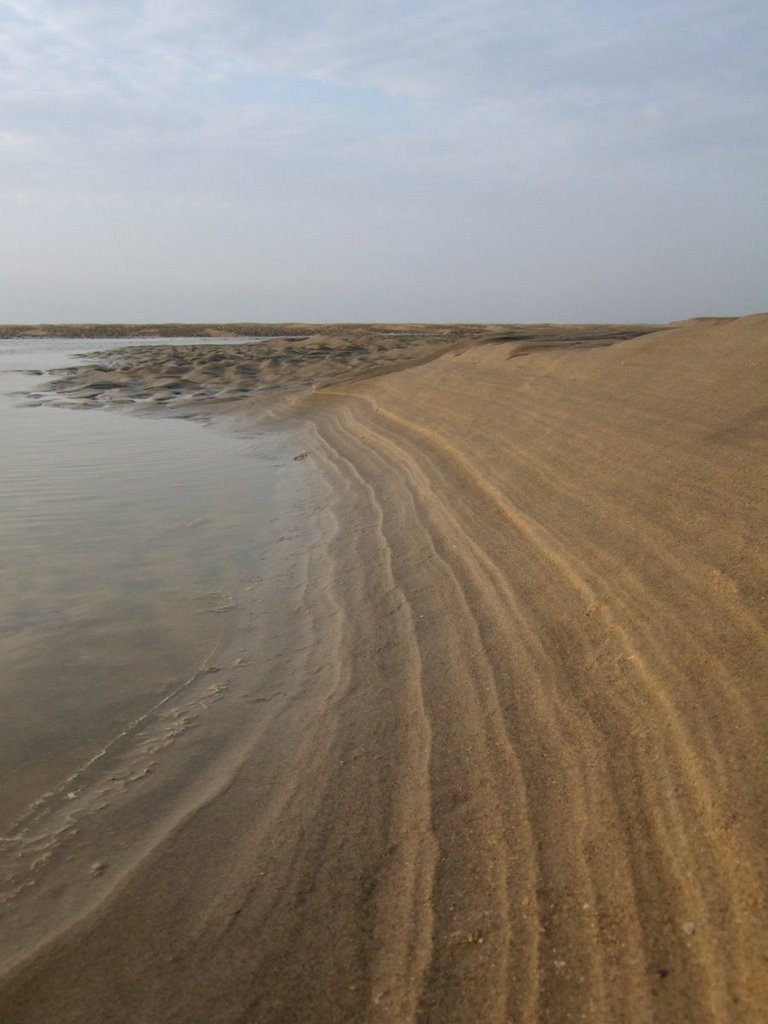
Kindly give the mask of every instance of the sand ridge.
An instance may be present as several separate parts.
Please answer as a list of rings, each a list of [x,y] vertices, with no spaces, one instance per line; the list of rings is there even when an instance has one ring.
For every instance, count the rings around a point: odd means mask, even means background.
[[[306,426],[307,468],[317,473],[328,529],[299,602],[308,623],[305,687],[315,696],[263,735],[221,793],[187,817],[92,915],[19,968],[0,986],[0,1007],[13,1022],[59,1021],[392,1022],[760,1022],[768,1005],[767,806],[761,771],[768,745],[765,573],[767,316],[684,324],[661,331],[573,338],[573,329],[460,344],[426,363],[365,380],[334,382],[294,397],[293,412]]]
[[[516,353],[523,354],[533,347],[602,346],[662,328],[649,325],[614,326],[610,325],[394,325],[343,325],[307,326],[304,334],[281,335],[280,331],[297,329],[296,325],[259,325],[269,336],[236,344],[150,344],[96,353],[93,361],[59,370],[33,398],[86,408],[118,405],[200,415],[204,406],[216,413],[226,406],[255,404],[362,377],[369,377],[428,362],[442,354],[489,342],[510,342]],[[197,325],[184,325],[188,331],[202,329]]]

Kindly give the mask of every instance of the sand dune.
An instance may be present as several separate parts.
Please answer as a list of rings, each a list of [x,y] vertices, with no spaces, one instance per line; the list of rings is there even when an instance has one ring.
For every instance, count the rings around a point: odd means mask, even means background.
[[[317,474],[326,526],[296,604],[306,643],[269,669],[293,680],[294,699],[260,731],[243,763],[216,795],[175,825],[95,912],[26,959],[0,985],[0,1018],[11,1021],[355,1022],[735,1022],[750,1024],[768,1019],[768,807],[763,776],[768,749],[765,514],[766,504],[768,316],[650,328],[514,328],[441,339],[451,351],[399,351],[386,359],[423,363],[370,379],[338,381],[338,365],[315,378],[313,392],[292,389],[293,414],[307,424],[307,471]],[[362,342],[352,373],[382,368]]]

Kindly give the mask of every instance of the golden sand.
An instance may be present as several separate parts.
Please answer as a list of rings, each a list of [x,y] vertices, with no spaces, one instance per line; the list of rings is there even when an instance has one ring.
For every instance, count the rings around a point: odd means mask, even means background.
[[[293,681],[292,697],[266,723],[228,780],[165,833],[88,915],[32,951],[0,984],[0,1019],[15,1024],[374,1022],[752,1024],[768,1019],[768,805],[764,776],[768,746],[765,511],[768,444],[768,315],[649,328],[470,328],[430,336],[424,327],[383,347],[373,328],[226,350],[227,365],[216,372],[210,356],[162,349],[118,356],[61,387],[80,402],[158,397],[179,410],[251,409],[254,389],[290,397],[289,414],[306,424],[306,465],[324,488],[329,531],[300,595],[306,641],[278,669]]]

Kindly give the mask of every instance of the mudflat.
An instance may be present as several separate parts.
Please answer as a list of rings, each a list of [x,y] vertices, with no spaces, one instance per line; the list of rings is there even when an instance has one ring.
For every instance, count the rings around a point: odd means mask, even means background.
[[[260,660],[258,636],[251,653],[252,731],[227,769],[182,803],[114,884],[103,883],[97,900],[16,955],[0,983],[0,1019],[12,1022],[408,1022],[760,1022],[768,1005],[768,800],[763,774],[768,752],[766,573],[768,315],[664,325],[346,325],[276,328],[272,340],[222,346],[157,346],[100,357],[98,366],[67,371],[52,384],[57,401],[166,409],[184,415],[272,413],[302,424],[304,462],[322,496],[323,522],[305,572],[272,630],[294,639],[279,657]]]

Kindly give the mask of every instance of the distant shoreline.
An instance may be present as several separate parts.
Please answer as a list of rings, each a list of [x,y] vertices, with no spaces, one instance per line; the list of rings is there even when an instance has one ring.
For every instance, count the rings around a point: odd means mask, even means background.
[[[0,324],[0,339],[27,338],[148,338],[209,337],[218,338],[275,337],[316,333],[340,333],[381,330],[386,331],[412,331],[416,333],[439,330],[449,332],[475,330],[484,331],[518,329],[522,326],[539,329],[574,327],[592,329],[611,326],[617,322],[605,320],[575,323],[500,321],[475,322],[383,321],[359,322],[157,322],[123,323],[90,322],[74,323],[16,323]],[[711,324],[731,322],[734,316],[714,316],[710,317],[696,317],[666,325],[660,322],[626,325],[634,327],[641,326],[654,329],[685,323]]]
[[[297,322],[179,322],[157,323],[78,323],[0,324],[0,339],[25,338],[146,338],[211,337],[217,338],[272,337],[318,333],[341,333],[380,330],[390,332],[412,331],[417,334],[426,331],[511,330],[523,326],[541,329],[575,327],[591,329],[610,326],[612,322],[584,322],[577,324],[546,322],[465,322]],[[696,322],[729,322],[733,317],[695,318]],[[631,325],[658,328],[663,325],[655,324]]]
[[[61,323],[57,324],[0,324],[0,338],[6,339],[19,338],[91,338],[96,339],[150,337],[216,337],[227,338],[277,336],[287,333],[303,333],[295,328],[307,329],[308,325],[291,324],[217,323]]]

